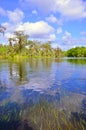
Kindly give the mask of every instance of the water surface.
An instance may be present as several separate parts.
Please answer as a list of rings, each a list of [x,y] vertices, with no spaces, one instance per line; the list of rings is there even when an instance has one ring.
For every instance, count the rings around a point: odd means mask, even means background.
[[[40,102],[41,101],[45,101],[56,104],[58,109],[65,110],[72,112],[81,112],[86,113],[86,59],[27,59],[25,60],[16,61],[14,60],[0,60],[0,113],[2,109],[3,106],[3,108],[7,107],[6,105],[10,106],[10,110],[14,110],[13,109],[16,103],[19,107],[16,109],[18,110],[20,106],[22,108],[36,104]]]

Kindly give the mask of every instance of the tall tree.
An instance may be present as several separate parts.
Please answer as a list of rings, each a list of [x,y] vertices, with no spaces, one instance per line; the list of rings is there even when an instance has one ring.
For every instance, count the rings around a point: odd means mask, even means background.
[[[27,44],[27,40],[29,36],[29,35],[24,34],[24,32],[22,31],[16,31],[15,33],[14,31],[15,38],[17,42],[19,50],[20,54],[22,50]]]
[[[52,51],[51,43],[49,42],[42,44],[41,47],[43,56],[50,56]]]

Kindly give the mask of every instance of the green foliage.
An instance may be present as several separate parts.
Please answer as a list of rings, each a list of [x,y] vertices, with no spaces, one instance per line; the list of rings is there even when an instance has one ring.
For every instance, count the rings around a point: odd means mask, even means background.
[[[0,45],[0,58],[2,55],[5,59],[7,55],[8,53],[7,54],[8,50],[8,46],[4,45]]]
[[[55,49],[51,47],[51,42],[41,43],[42,42],[28,40],[28,38],[29,36],[23,33],[25,32],[21,31],[17,31],[15,32],[14,33],[15,38],[14,36],[14,38],[10,38],[8,39],[9,43],[9,45],[8,46],[4,45],[0,45],[0,57],[6,57],[6,58],[10,56],[11,57],[13,57],[17,55],[31,57],[52,57],[57,58],[65,56],[70,57],[86,57],[86,47],[77,47],[67,50],[69,51],[64,52],[59,48],[55,48]],[[6,29],[5,27],[1,26],[0,27],[0,33],[1,33],[5,34],[4,33]]]
[[[28,40],[28,38],[29,36],[23,33],[25,32],[21,31],[16,31],[15,33],[14,31],[14,36],[15,37],[11,38],[8,39],[9,45],[6,46],[0,45],[0,57],[15,57],[17,55],[31,57],[46,57],[44,58],[49,57],[62,57],[63,55],[63,53],[61,49],[59,48],[55,49],[51,47],[51,43],[50,42],[42,43],[41,42]],[[0,32],[3,33],[4,33],[5,29],[4,27],[0,27]]]
[[[36,41],[32,41],[30,40],[26,42],[24,35],[23,37],[21,36],[19,35],[18,39],[21,37],[22,41],[21,43],[19,42],[16,43],[16,40],[12,39],[9,39],[9,45],[5,46],[1,45],[0,48],[0,55],[4,56],[2,55],[4,55],[8,57],[10,56],[13,57],[17,55],[31,57],[43,57],[47,58],[48,56],[48,58],[52,57],[56,58],[57,57],[62,57],[63,55],[63,51],[59,48],[56,49],[52,48],[50,43],[49,42],[47,43],[40,43]],[[11,42],[15,41],[14,44]]]
[[[67,56],[70,57],[86,57],[86,47],[76,47],[74,48],[73,48],[67,51]]]
[[[15,39],[13,40],[17,41],[15,43],[15,48],[16,46],[15,52],[17,49],[17,52],[22,53],[23,48],[27,45],[27,40],[29,36],[24,34],[24,32],[22,31],[16,31],[15,33],[14,31]]]

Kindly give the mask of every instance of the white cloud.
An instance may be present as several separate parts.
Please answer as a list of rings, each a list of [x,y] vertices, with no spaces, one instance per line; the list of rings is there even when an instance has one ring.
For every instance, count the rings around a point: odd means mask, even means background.
[[[48,16],[50,17],[46,17],[46,20],[49,22],[56,23],[57,22],[57,18],[53,15]]]
[[[65,31],[65,33],[63,37],[62,36],[62,40],[63,44],[67,45],[71,45],[72,43],[71,39],[72,39],[71,33],[67,31]]]
[[[39,21],[34,23],[27,22],[21,25],[20,24],[16,30],[24,30],[26,33],[30,35],[30,37],[35,38],[39,38],[44,39],[42,38],[48,39],[52,39],[50,40],[55,39],[54,31],[55,31],[53,27],[48,24],[47,22],[43,21]]]
[[[63,31],[61,27],[60,26],[57,30],[57,34],[61,34]]]
[[[40,10],[46,13],[48,12],[59,13],[60,13],[60,15],[68,19],[73,19],[86,18],[86,3],[84,1],[80,0],[45,0],[47,1],[41,0],[21,0],[21,2],[28,3],[31,5],[33,5],[33,7],[38,9],[40,12]]]
[[[7,11],[7,14],[10,21],[16,23],[21,22],[24,17],[24,13],[19,9],[15,9],[14,11]]]
[[[39,21],[34,23],[28,22],[24,23],[20,24],[21,23],[17,24],[14,24],[14,25],[11,23],[3,23],[3,26],[7,27],[6,28],[5,37],[8,38],[12,36],[14,31],[18,31],[22,30],[23,31],[31,37],[29,38],[41,40],[54,41],[56,40],[55,29],[46,22],[44,21]]]
[[[73,38],[70,32],[66,31],[65,32],[62,38],[62,46],[64,46],[66,48],[72,48],[74,46],[85,46],[86,44],[86,37],[82,37],[77,39],[78,38]]]
[[[21,23],[16,24],[8,23],[3,23],[2,25],[6,27],[5,37],[8,38],[12,36],[13,36],[13,32],[16,31],[23,31],[30,36],[31,39],[45,40],[46,42],[46,40],[49,41],[55,41],[56,40],[55,29],[46,22],[44,21],[39,21],[35,22],[34,23],[32,22],[27,22],[23,23],[19,24]]]
[[[5,14],[6,16],[6,11],[1,7],[0,8],[0,15],[4,16]]]
[[[56,39],[56,35],[54,34],[50,34],[48,39],[46,40],[49,41],[55,41]]]
[[[17,25],[18,24],[13,24],[6,22],[2,24],[5,28],[6,26],[6,32],[13,32],[15,29]]]
[[[66,1],[62,0],[57,0],[57,4],[58,10],[62,15],[70,19],[71,19],[85,18],[86,17],[86,13],[85,9],[84,2],[81,1],[83,0],[75,0],[77,1],[73,0],[64,0]],[[65,1],[61,3],[60,2],[60,1]]]
[[[5,32],[5,36],[8,40],[8,38],[13,38],[14,36],[12,33],[8,32],[6,34]]]
[[[1,6],[0,8],[0,15],[8,17],[10,22],[12,22],[16,23],[21,22],[24,17],[24,15],[23,11],[19,9],[15,9],[14,11],[6,10],[4,10]]]
[[[6,23],[8,22],[4,23],[1,25],[6,27],[6,29],[5,34],[3,38],[5,41],[5,43],[8,43],[8,39],[11,38],[15,37],[14,36],[14,34],[13,34],[15,30],[17,27],[18,26],[20,26],[18,24]]]
[[[50,22],[51,23],[56,23],[61,26],[63,25],[63,19],[62,18],[58,18],[56,17],[52,14],[48,17],[46,17],[46,21]]]
[[[37,15],[39,13],[35,10],[33,10],[32,13],[33,14]]]

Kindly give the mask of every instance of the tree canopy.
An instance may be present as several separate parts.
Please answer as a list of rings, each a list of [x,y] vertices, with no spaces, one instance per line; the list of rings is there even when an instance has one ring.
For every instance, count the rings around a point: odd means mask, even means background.
[[[76,48],[69,49],[67,52],[67,56],[70,57],[86,57],[86,47],[74,47]]]

